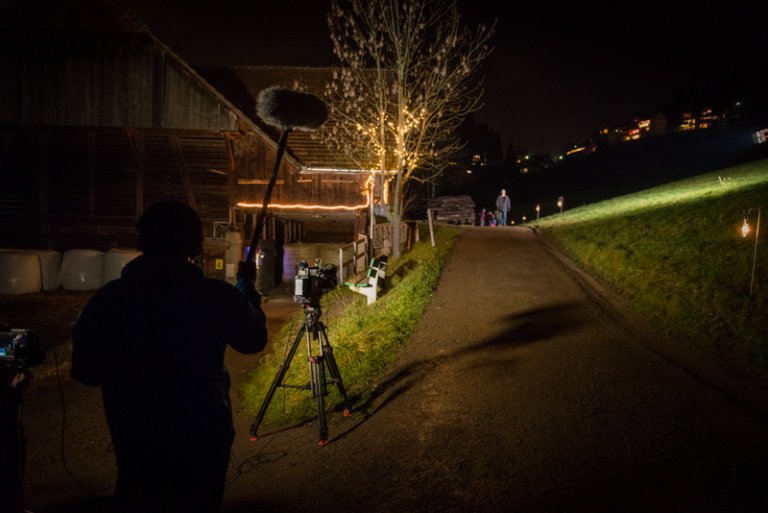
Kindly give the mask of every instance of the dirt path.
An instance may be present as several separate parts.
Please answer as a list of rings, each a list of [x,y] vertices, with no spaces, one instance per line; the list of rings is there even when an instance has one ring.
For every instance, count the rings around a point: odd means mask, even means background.
[[[767,389],[721,380],[717,369],[680,351],[662,350],[661,339],[649,339],[616,309],[609,294],[594,288],[589,279],[560,262],[528,229],[467,228],[448,263],[435,296],[410,345],[382,379],[378,399],[347,418],[332,413],[330,420],[331,444],[318,447],[316,426],[308,425],[262,435],[256,443],[246,440],[252,418],[238,413],[232,472],[225,499],[225,512],[561,512],[679,512],[768,511],[768,415],[752,401]],[[25,417],[30,441],[27,483],[28,508],[36,513],[104,510],[105,498],[83,492],[62,470],[59,443],[60,410],[52,384],[42,383],[29,393]],[[64,446],[72,470],[88,488],[108,486],[115,477],[97,392],[65,381],[68,415],[75,419],[68,426]],[[234,370],[245,364],[238,358],[228,361]]]

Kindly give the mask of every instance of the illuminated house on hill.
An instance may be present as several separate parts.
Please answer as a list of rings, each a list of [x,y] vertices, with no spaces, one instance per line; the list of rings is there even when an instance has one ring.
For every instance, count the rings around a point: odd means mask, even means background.
[[[687,131],[712,128],[716,126],[718,123],[726,118],[725,114],[718,115],[711,107],[703,107],[697,115],[692,112],[684,112],[681,117],[681,119],[676,128],[677,131]]]
[[[593,141],[596,145],[601,146],[618,142],[628,142],[651,136],[664,135],[667,131],[667,121],[666,116],[662,113],[658,113],[652,116],[635,116],[629,121],[621,125],[610,128],[603,128],[593,137]]]
[[[652,116],[646,115],[635,115],[631,120],[623,124],[609,128],[603,128],[594,134],[591,141],[597,148],[590,148],[589,144],[584,143],[575,145],[566,152],[566,156],[584,152],[591,149],[595,151],[601,147],[621,142],[630,142],[650,137],[661,136],[669,133],[669,123],[666,115],[660,111]],[[712,128],[721,124],[728,118],[725,113],[718,114],[710,107],[704,107],[696,115],[692,112],[684,112],[674,126],[673,131],[682,132]]]

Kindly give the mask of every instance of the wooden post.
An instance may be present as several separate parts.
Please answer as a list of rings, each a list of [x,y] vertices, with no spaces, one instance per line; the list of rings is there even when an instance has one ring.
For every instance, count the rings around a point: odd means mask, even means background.
[[[435,245],[434,231],[433,229],[432,216],[431,209],[427,209],[428,221],[431,243],[432,247],[436,246]]]

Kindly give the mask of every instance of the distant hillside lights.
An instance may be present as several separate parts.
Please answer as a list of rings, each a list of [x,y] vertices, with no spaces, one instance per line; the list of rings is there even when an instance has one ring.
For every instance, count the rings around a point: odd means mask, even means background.
[[[710,107],[703,109],[698,117],[694,116],[694,114],[690,112],[683,113],[681,121],[677,128],[678,131],[688,131],[700,129],[705,129],[714,127],[717,122],[720,118],[717,114],[716,115]]]
[[[636,116],[626,123],[609,128],[604,128],[595,133],[589,142],[576,144],[564,154],[567,157],[582,153],[598,151],[601,147],[619,142],[627,142],[639,140],[648,137],[660,136],[668,133],[670,129],[667,117],[664,113],[659,112],[652,116]],[[730,117],[727,111],[718,114],[712,107],[704,107],[698,113],[690,112],[684,112],[671,130],[675,132],[684,132],[698,130],[709,129],[728,122]],[[763,140],[768,134],[768,130],[762,133]],[[558,156],[556,160],[562,160],[564,156]],[[736,103],[737,110],[741,104]],[[757,143],[758,134],[754,137]]]
[[[664,135],[667,131],[667,118],[663,113],[658,113],[652,117],[635,117],[629,122],[619,127],[613,128],[612,130],[604,129],[599,132],[602,140],[610,144],[618,141],[625,142],[637,140],[650,136]]]
[[[535,174],[553,167],[555,163],[555,159],[549,155],[541,154],[532,154],[525,151],[516,151],[508,157],[511,159],[513,169],[522,175]]]
[[[528,166],[526,165],[530,159],[530,155],[526,154],[518,155],[515,160],[515,164],[519,169],[520,174],[528,174],[530,170]]]
[[[570,156],[577,153],[582,153],[580,152],[586,151],[587,148],[586,145],[574,145],[574,147],[566,152],[566,156]]]

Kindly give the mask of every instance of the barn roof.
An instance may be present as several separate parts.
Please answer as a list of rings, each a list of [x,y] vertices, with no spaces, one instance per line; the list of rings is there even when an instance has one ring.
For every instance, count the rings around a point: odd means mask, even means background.
[[[276,131],[262,122],[256,114],[256,99],[261,91],[274,85],[290,89],[301,90],[322,98],[327,84],[331,82],[333,75],[333,68],[289,66],[240,66],[224,67],[199,67],[198,72],[230,99],[259,126],[273,137],[277,137]],[[328,169],[343,170],[349,172],[359,172],[362,166],[329,147],[310,132],[302,131],[294,131],[289,135],[288,146],[293,155],[309,170]],[[372,163],[367,169],[375,168]]]

